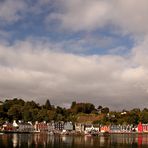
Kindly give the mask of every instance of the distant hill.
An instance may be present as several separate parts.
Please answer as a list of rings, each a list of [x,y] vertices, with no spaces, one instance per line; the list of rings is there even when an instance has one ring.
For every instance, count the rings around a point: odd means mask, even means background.
[[[77,122],[80,123],[93,123],[94,121],[98,121],[102,119],[103,119],[104,115],[103,114],[99,115],[93,114],[78,114],[77,117]]]

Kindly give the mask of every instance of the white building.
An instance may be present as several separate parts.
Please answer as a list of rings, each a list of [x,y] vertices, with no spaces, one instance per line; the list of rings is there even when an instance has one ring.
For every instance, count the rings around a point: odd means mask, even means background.
[[[95,125],[91,124],[89,125],[85,125],[85,132],[90,132],[94,131],[99,132],[100,128],[99,125]]]

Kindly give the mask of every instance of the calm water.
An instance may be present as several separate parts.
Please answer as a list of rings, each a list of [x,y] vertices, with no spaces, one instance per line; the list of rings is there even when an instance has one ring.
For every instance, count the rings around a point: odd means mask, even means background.
[[[51,136],[47,134],[0,134],[0,148],[9,148],[14,147],[19,148],[17,147],[26,148],[43,148],[47,147],[52,148],[63,148],[61,147],[67,148],[71,148],[69,147],[76,148],[93,148],[100,147],[109,148],[107,147],[116,148],[141,148],[148,148],[148,134],[143,134],[145,135],[139,134],[123,134],[117,135],[119,134],[114,134],[106,136],[92,137],[85,137],[87,136],[82,137],[76,136],[77,137],[71,136]]]

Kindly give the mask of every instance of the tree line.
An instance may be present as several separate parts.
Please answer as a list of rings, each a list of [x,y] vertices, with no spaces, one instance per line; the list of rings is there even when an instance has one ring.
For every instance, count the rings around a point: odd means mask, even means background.
[[[45,121],[49,122],[53,120],[56,121],[68,121],[77,122],[79,115],[83,116],[84,115],[89,115],[100,116],[100,118],[92,121],[93,123],[98,124],[108,125],[109,124],[137,124],[140,122],[144,123],[148,123],[148,108],[144,108],[143,110],[138,109],[140,108],[135,108],[129,111],[128,110],[116,111],[110,111],[108,107],[104,107],[100,106],[96,107],[91,103],[82,103],[72,102],[71,107],[69,109],[58,106],[51,105],[50,101],[47,99],[45,103],[46,104],[41,105],[37,103],[34,101],[25,101],[22,99],[15,98],[11,100],[6,100],[0,104],[0,125],[1,125],[6,121],[12,122],[14,120],[21,120],[25,122],[30,121],[34,122],[37,121],[42,122],[40,121]]]

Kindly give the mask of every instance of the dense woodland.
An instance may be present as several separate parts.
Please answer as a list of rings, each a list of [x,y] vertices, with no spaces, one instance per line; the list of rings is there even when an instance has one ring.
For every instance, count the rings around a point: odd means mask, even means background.
[[[0,104],[0,125],[1,125],[6,121],[12,122],[14,120],[23,120],[24,122],[31,121],[33,122],[38,121],[45,121],[50,122],[51,120],[58,121],[63,121],[82,122],[86,122],[90,119],[92,123],[97,124],[101,124],[105,125],[112,124],[137,124],[140,122],[144,123],[148,123],[148,108],[144,108],[143,110],[138,109],[140,108],[135,108],[129,111],[125,110],[119,112],[115,111],[110,111],[108,107],[105,107],[99,106],[96,108],[93,104],[89,103],[82,103],[72,102],[71,107],[67,109],[59,106],[55,107],[54,105],[51,105],[49,100],[46,101],[44,105],[41,105],[33,101],[25,101],[21,99],[13,98],[15,99],[10,100],[6,100]]]

